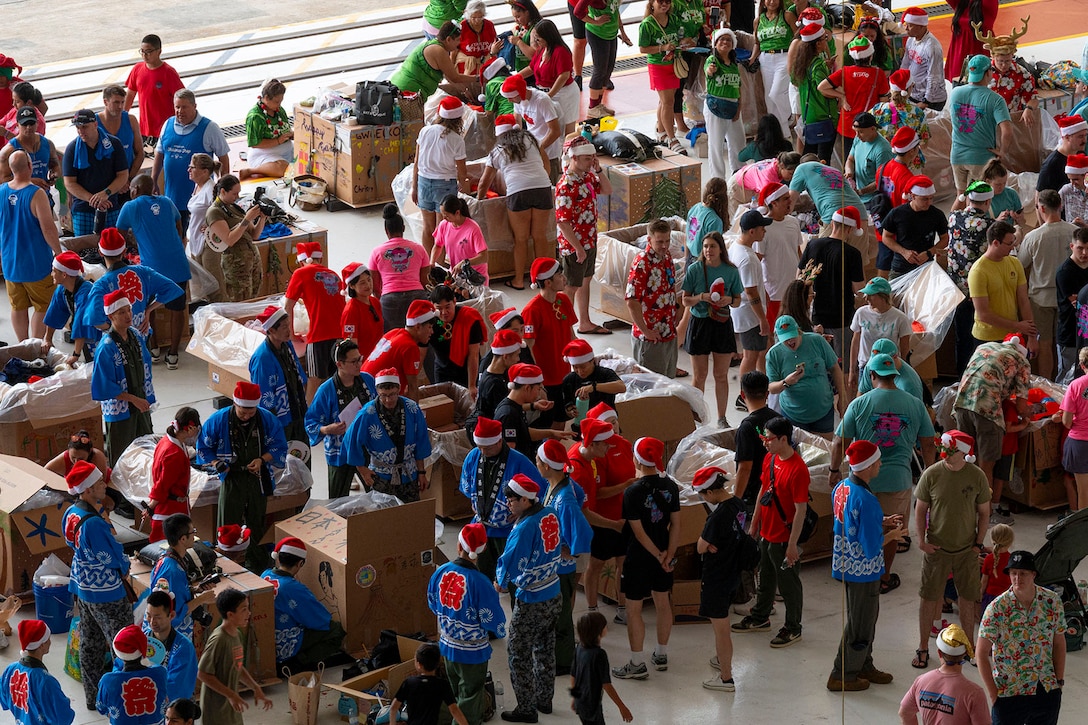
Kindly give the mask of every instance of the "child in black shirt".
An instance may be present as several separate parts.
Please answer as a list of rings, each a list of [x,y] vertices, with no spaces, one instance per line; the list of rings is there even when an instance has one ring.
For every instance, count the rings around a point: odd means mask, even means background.
[[[633,715],[620,698],[612,684],[607,653],[600,647],[600,643],[607,630],[607,621],[603,614],[593,611],[582,615],[576,626],[579,643],[577,647],[571,680],[572,707],[583,725],[604,725],[602,691],[607,693],[618,708],[624,722],[632,722]]]
[[[448,680],[436,674],[441,658],[439,647],[434,643],[423,643],[417,650],[415,656],[416,669],[419,674],[407,678],[398,689],[389,710],[389,723],[396,723],[401,707],[407,704],[409,725],[437,725],[442,704],[446,703],[454,720],[459,725],[468,725],[466,718],[456,703],[456,699]]]

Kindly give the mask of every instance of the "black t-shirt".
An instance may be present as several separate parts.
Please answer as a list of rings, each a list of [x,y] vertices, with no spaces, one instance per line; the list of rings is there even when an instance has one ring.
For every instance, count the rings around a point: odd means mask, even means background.
[[[608,655],[600,646],[592,647],[584,647],[579,644],[576,648],[576,652],[572,672],[574,684],[571,691],[576,714],[584,720],[603,721],[602,695],[603,685],[611,683]]]
[[[1047,157],[1041,166],[1037,181],[1037,191],[1048,189],[1059,191],[1069,180],[1065,170],[1068,157],[1055,148]]]
[[[736,559],[738,553],[736,543],[740,535],[745,532],[746,512],[743,502],[734,497],[724,501],[708,516],[700,537],[718,549],[715,553],[708,552],[702,555],[702,581],[707,583],[711,588],[733,590],[740,571]]]
[[[597,363],[588,378],[583,379],[573,370],[564,377],[562,384],[562,391],[563,399],[560,404],[565,408],[576,405],[576,392],[580,387],[594,383],[601,384],[619,381],[620,377],[615,371]],[[602,402],[614,408],[616,395],[596,391],[589,394],[588,405],[591,409]]]
[[[659,549],[664,550],[669,546],[670,514],[680,510],[680,498],[677,484],[671,478],[657,474],[639,478],[624,491],[622,509],[623,518],[628,521],[639,521],[649,538]],[[647,557],[649,553],[632,535],[629,546],[629,555]]]
[[[508,444],[513,443],[514,448],[534,462],[538,444],[531,439],[524,411],[520,404],[506,397],[498,405],[495,412],[495,417],[502,425],[504,439]]]
[[[434,675],[414,675],[406,679],[401,685],[395,695],[396,700],[406,704],[409,725],[437,725],[442,704],[450,705],[455,703],[456,699],[448,680]]]
[[[743,31],[749,33],[754,33],[755,11],[755,2],[736,1],[730,3],[730,8],[729,27],[736,31]]]
[[[78,169],[76,164],[84,161],[76,158],[76,148],[79,143],[78,139],[73,140],[65,149],[62,159],[62,175],[76,178],[77,182],[88,192],[93,194],[106,189],[121,171],[127,171],[129,167],[122,145],[117,137],[104,133],[99,127],[100,145],[95,148],[86,148],[86,166]],[[86,201],[73,197],[71,209],[75,212],[95,211]],[[117,194],[109,195],[109,201],[117,208],[119,204]]]
[[[508,377],[506,373],[494,373],[484,370],[479,379],[477,400],[475,408],[475,417],[493,418],[497,407],[503,398],[507,397],[508,391]]]
[[[1076,297],[1088,283],[1088,269],[1082,269],[1074,263],[1071,259],[1067,259],[1059,268],[1056,274],[1056,287],[1058,303],[1057,308],[1057,341],[1059,345],[1066,347],[1077,347],[1077,310],[1069,300],[1070,296]]]
[[[755,505],[761,485],[762,466],[767,452],[763,443],[759,436],[757,429],[765,427],[768,422],[779,414],[769,407],[764,407],[747,415],[738,426],[735,437],[735,464],[750,461],[752,465],[747,486],[744,492],[743,499],[751,508]]]
[[[1088,330],[1082,329],[1080,325],[1075,325],[1076,331],[1076,346],[1079,348],[1088,346]],[[1084,286],[1079,292],[1077,298],[1077,305],[1079,309],[1088,310],[1088,286]],[[1076,375],[1079,377],[1079,366],[1074,366],[1077,371]],[[1079,317],[1079,313],[1076,315]]]
[[[845,242],[831,237],[823,237],[809,241],[799,262],[799,269],[803,269],[810,260],[824,266],[813,282],[815,297],[813,304],[813,323],[828,328],[849,327],[855,308],[852,283],[865,281],[862,256],[859,251]]]
[[[450,361],[450,354],[452,339],[441,334],[444,328],[436,325],[429,344],[434,353],[435,382],[452,382],[468,387],[468,377],[467,358],[465,365],[456,365]],[[469,344],[483,344],[486,339],[486,333],[481,322],[474,321],[469,332]],[[454,325],[458,322],[455,314]]]
[[[933,206],[923,212],[914,211],[907,202],[887,213],[883,223],[883,229],[895,235],[897,244],[910,251],[927,251],[935,245],[939,236],[948,233],[948,219],[941,210]],[[919,265],[909,263],[897,252],[893,258],[891,271],[902,274],[911,271]]]

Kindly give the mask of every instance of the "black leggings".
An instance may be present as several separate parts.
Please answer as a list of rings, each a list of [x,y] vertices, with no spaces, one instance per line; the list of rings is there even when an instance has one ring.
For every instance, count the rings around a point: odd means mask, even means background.
[[[593,59],[593,71],[589,83],[589,88],[593,90],[600,90],[604,89],[611,76],[615,66],[618,47],[618,38],[607,40],[603,39],[591,32],[587,32],[586,37]]]
[[[684,90],[688,85],[697,72],[696,68],[696,64],[701,62],[700,59],[704,56],[688,51],[682,51],[682,56],[688,63],[688,75],[680,80],[680,85],[676,90],[674,98],[673,107],[674,113],[683,113],[683,108]]]
[[[812,153],[816,154],[820,161],[829,165],[834,151],[835,144],[837,136],[830,140],[817,144],[805,143],[803,150],[804,155]]]

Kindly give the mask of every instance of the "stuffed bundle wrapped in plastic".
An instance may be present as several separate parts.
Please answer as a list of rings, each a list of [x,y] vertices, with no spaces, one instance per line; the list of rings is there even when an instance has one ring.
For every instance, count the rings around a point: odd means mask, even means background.
[[[895,306],[905,313],[912,321],[914,330],[911,342],[911,363],[915,365],[933,355],[940,347],[953,323],[956,309],[965,297],[945,270],[934,261],[930,261],[910,272],[891,281]]]

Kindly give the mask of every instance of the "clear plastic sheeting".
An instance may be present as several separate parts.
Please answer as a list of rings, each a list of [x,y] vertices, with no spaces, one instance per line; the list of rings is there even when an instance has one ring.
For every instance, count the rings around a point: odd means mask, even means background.
[[[641,366],[632,358],[623,355],[613,348],[609,347],[602,352],[598,354],[597,359],[598,364],[610,369],[620,375],[643,374],[653,372]]]
[[[939,349],[953,323],[956,308],[966,298],[945,271],[933,260],[906,274],[891,281],[895,305],[911,319],[921,325],[923,332],[913,332],[911,342],[911,361],[916,363],[929,358]]]
[[[243,321],[254,320],[268,305],[283,306],[283,296],[277,295],[250,302],[212,304],[199,308],[193,315],[194,333],[187,347],[187,351],[208,362],[225,368],[245,379],[249,379],[248,364],[253,353],[265,339],[263,332],[246,327]],[[296,310],[304,306],[296,304]]]
[[[145,504],[149,501],[152,478],[152,467],[155,449],[163,435],[152,434],[136,438],[122,453],[112,471],[111,480],[116,488],[131,502]],[[219,479],[200,470],[190,468],[190,506],[196,506],[201,492],[208,490],[213,491],[217,500],[219,484]]]
[[[930,109],[926,111],[927,121],[931,136],[929,141],[923,150],[926,160],[925,173],[934,183],[936,193],[933,200],[935,204],[945,207],[956,195],[956,188],[950,160],[951,144],[951,122],[947,108],[939,113]]]
[[[1038,172],[1049,148],[1042,144],[1043,126],[1039,121],[1029,125],[1022,120],[1022,114],[1018,112],[1011,114],[1011,132],[1007,136],[1010,146],[1002,152],[1002,161],[1007,170],[1015,173],[1024,172]],[[1049,115],[1044,110],[1041,115]]]
[[[286,466],[282,469],[273,467],[272,471],[275,482],[274,492],[275,496],[289,496],[303,493],[310,490],[313,485],[312,473],[301,459],[289,454],[286,458]]]
[[[956,382],[943,388],[934,398],[934,410],[937,423],[945,430],[957,429],[954,413],[954,406],[960,383]],[[1060,404],[1065,395],[1066,387],[1036,375],[1031,375],[1029,379],[1029,388],[1038,388],[1045,391],[1052,398]],[[1042,429],[1050,418],[1044,418],[1040,420],[1031,421],[1021,436]]]
[[[677,445],[676,450],[666,467],[666,473],[680,485],[682,505],[691,505],[701,502],[701,497],[690,487],[695,474],[699,469],[712,466],[721,468],[726,471],[729,477],[728,490],[733,491],[735,480],[735,430],[731,429],[725,430],[707,427],[702,427],[680,441]]]
[[[68,586],[72,569],[54,554],[50,554],[35,571],[33,578],[34,583],[42,587]]]
[[[688,403],[692,410],[697,422],[710,420],[708,410],[702,392],[690,385],[680,383],[665,376],[651,372],[620,375],[628,390],[616,397],[617,403],[634,398],[661,397],[676,397]]]
[[[793,435],[793,439],[798,451],[807,465],[810,475],[810,493],[815,492],[831,495],[830,480],[830,469],[832,441],[795,427]]]
[[[426,460],[426,466],[432,466],[442,458],[458,469],[463,465],[466,456],[473,446],[463,426],[474,409],[474,401],[465,387],[455,383],[439,383],[420,387],[419,394],[420,398],[444,394],[454,402],[454,423],[459,427],[455,430],[442,432],[429,429],[432,453]]]
[[[391,188],[395,202],[410,231],[410,239],[421,239],[423,231],[422,213],[417,204],[412,201],[412,191],[414,164],[409,164],[396,175],[391,184]]]
[[[347,496],[322,502],[313,500],[309,501],[305,507],[306,511],[320,505],[337,515],[347,518],[356,514],[391,508],[404,504],[400,499],[394,496],[376,491],[371,491],[356,495]]]
[[[194,300],[206,300],[219,291],[220,285],[217,279],[194,259],[189,256],[188,260],[191,273],[191,278],[189,284],[190,299]]]
[[[72,498],[68,494],[56,491],[46,486],[42,488],[15,509],[16,512],[25,511],[30,511],[51,506],[61,507],[71,503]]]
[[[67,418],[99,409],[101,404],[91,399],[89,386],[94,365],[83,365],[73,370],[62,370],[32,384],[22,383],[12,386],[0,382],[0,422],[44,421]],[[0,368],[13,358],[28,360],[44,359],[46,365],[54,369],[64,365],[67,356],[61,351],[52,348],[44,357],[41,353],[42,343],[40,339],[31,338],[17,345],[0,348]]]

